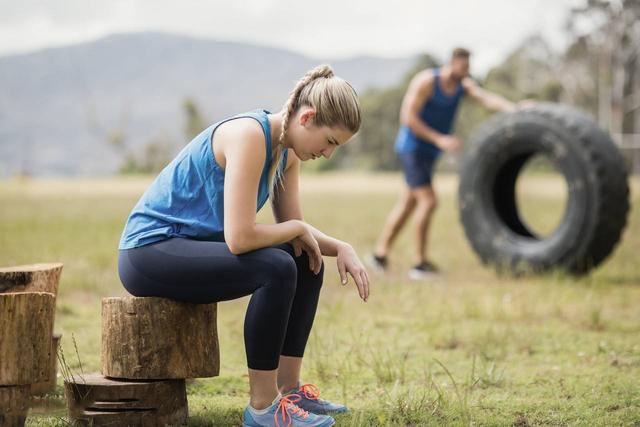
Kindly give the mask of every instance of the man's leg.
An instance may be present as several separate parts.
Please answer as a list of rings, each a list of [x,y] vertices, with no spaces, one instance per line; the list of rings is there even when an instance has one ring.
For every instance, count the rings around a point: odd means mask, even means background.
[[[386,257],[391,246],[405,223],[407,219],[414,209],[416,205],[416,200],[410,188],[405,184],[398,200],[388,217],[382,232],[378,239],[375,250],[375,255],[379,257]]]
[[[412,189],[412,194],[416,202],[416,212],[415,216],[416,226],[416,244],[414,256],[415,265],[419,265],[427,260],[427,249],[428,233],[432,215],[437,205],[437,197],[431,185],[426,185]]]

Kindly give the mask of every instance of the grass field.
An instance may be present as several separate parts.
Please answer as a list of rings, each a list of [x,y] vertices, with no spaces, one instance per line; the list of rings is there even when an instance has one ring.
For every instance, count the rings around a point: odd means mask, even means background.
[[[417,283],[405,279],[413,243],[406,229],[392,252],[392,271],[385,276],[375,276],[369,303],[361,303],[353,286],[341,287],[333,259],[327,259],[326,279],[303,370],[303,380],[316,383],[327,398],[348,403],[353,412],[336,418],[339,426],[478,425],[526,426],[541,425],[640,425],[640,213],[632,210],[620,247],[596,272],[579,280],[557,271],[542,277],[517,278],[499,275],[480,264],[468,245],[457,216],[455,177],[444,175],[435,182],[442,199],[432,227],[431,256],[447,273],[433,282]],[[75,372],[98,372],[100,351],[100,298],[124,294],[116,272],[116,249],[125,218],[149,181],[146,177],[79,181],[0,181],[0,265],[5,266],[25,263],[62,261],[65,265],[60,286],[55,331],[63,334],[62,343],[67,362]],[[400,175],[304,175],[302,201],[306,219],[323,230],[353,244],[363,254],[370,250],[400,186]],[[188,386],[191,426],[237,426],[249,397],[241,328],[247,302],[246,298],[220,304],[218,322],[221,350],[221,377],[197,380]],[[561,183],[550,176],[528,178],[522,191],[526,195],[527,213],[543,230],[552,227],[564,198]],[[57,392],[37,401],[26,423],[32,426],[67,425],[60,377]],[[632,182],[632,206],[640,205],[640,179]],[[271,221],[270,211],[260,212],[261,221]]]

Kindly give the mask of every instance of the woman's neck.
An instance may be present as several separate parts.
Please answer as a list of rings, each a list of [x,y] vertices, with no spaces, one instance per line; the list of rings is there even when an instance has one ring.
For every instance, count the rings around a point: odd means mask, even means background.
[[[281,143],[280,142],[280,136],[282,131],[283,119],[284,111],[282,110],[276,113],[270,114],[268,116],[271,132],[271,139],[274,149],[277,144]]]

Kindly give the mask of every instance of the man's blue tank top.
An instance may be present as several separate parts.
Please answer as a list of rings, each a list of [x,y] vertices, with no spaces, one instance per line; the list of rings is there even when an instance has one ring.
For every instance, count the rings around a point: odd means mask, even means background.
[[[420,118],[430,127],[444,134],[450,134],[454,118],[460,101],[464,94],[464,88],[459,82],[453,95],[448,95],[443,92],[440,83],[440,76],[438,68],[433,70],[434,75],[433,94],[427,101],[420,112]],[[395,150],[398,154],[417,152],[438,156],[442,151],[432,142],[423,140],[413,133],[408,126],[402,124],[397,135],[395,146]]]
[[[253,118],[261,124],[265,135],[266,157],[258,188],[257,211],[263,206],[269,196],[268,177],[271,161],[271,131],[266,110],[257,110],[232,117],[213,124],[198,135],[166,166],[140,199],[129,216],[120,241],[119,249],[128,249],[142,246],[174,237],[220,241],[224,241],[224,171],[217,162],[212,147],[212,136],[218,126],[227,121],[239,118]],[[283,172],[287,160],[287,149],[279,166]]]

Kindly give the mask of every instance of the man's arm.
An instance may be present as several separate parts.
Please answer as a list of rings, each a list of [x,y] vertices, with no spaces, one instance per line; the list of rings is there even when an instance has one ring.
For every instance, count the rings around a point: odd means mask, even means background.
[[[483,89],[474,81],[468,77],[461,82],[466,93],[486,108],[493,111],[504,112],[514,111],[516,109],[516,105],[510,101],[499,95]]]
[[[421,109],[433,92],[434,75],[431,70],[426,70],[417,74],[412,80],[403,99],[400,115],[400,122],[410,128],[413,133],[423,140],[430,142],[444,150],[456,150],[459,146],[459,141],[454,137],[442,134],[429,126],[421,119],[419,114]]]

